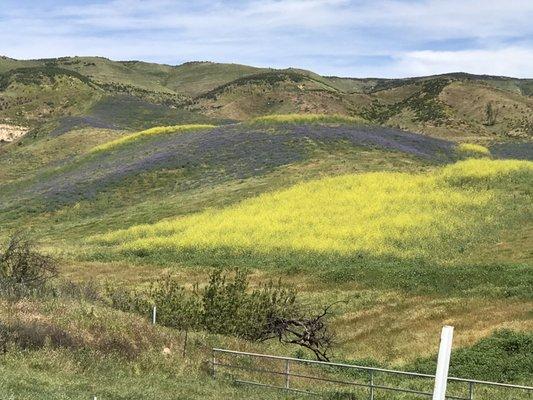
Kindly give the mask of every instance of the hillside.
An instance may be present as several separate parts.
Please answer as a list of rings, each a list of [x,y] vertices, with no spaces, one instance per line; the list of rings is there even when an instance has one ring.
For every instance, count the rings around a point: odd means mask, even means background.
[[[180,123],[233,120],[242,121],[258,116],[276,113],[334,113],[351,116],[361,116],[373,123],[455,140],[499,140],[512,138],[527,139],[532,135],[532,80],[501,77],[468,75],[460,73],[407,79],[364,79],[324,77],[308,71],[296,69],[278,70],[258,68],[234,64],[219,64],[207,62],[193,62],[175,66],[154,64],[137,61],[113,61],[97,57],[79,57],[23,61],[1,57],[0,62],[0,123],[24,126],[34,128],[45,123],[100,127],[125,128],[140,128],[150,126],[140,124],[129,126],[108,116],[95,115],[94,109],[108,108],[120,112],[124,109],[120,104],[126,96],[128,102],[139,102],[140,112],[146,114],[145,121],[150,121],[153,107],[163,108],[156,113],[170,114],[164,123]],[[153,117],[152,126],[163,123],[159,117]],[[491,116],[486,115],[488,106],[492,109]]]
[[[196,296],[211,286],[229,285],[222,298],[238,291],[241,283],[232,281],[236,268],[249,273],[246,283],[251,298],[266,287],[269,305],[282,293],[295,293],[305,312],[320,312],[327,304],[335,304],[327,325],[335,333],[331,358],[336,361],[432,373],[441,325],[455,325],[452,371],[460,376],[530,385],[533,375],[529,358],[532,340],[533,233],[532,218],[533,157],[531,80],[458,74],[391,80],[326,77],[298,69],[278,70],[202,62],[171,66],[132,61],[114,62],[96,56],[26,61],[0,58],[0,173],[0,254],[11,234],[24,229],[37,241],[39,251],[58,259],[58,273],[42,288],[18,296],[0,286],[0,390],[15,399],[147,398],[151,399],[286,398],[285,394],[235,385],[222,373],[213,381],[210,366],[212,346],[312,359],[312,351],[274,340],[258,341],[234,331],[189,324],[189,307],[208,303]],[[145,295],[155,288],[169,290],[181,313],[164,320],[169,304],[158,304],[158,326],[151,325]],[[494,124],[486,124],[488,103],[495,114]],[[219,281],[211,274],[222,268],[229,274]],[[497,392],[476,392],[481,398],[499,398]],[[342,392],[331,389],[330,398],[344,398]],[[283,292],[270,292],[279,281]],[[358,377],[337,375],[344,380]]]

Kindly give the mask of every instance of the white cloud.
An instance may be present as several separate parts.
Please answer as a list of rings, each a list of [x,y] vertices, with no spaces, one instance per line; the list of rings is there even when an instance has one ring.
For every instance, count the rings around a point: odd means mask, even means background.
[[[422,75],[439,74],[449,72],[467,71],[476,74],[482,74],[512,76],[532,77],[533,57],[533,50],[528,48],[510,47],[501,49],[489,50],[436,51],[415,51],[400,55],[399,60],[394,67],[395,73],[401,73],[401,71],[408,71],[414,75]]]
[[[533,76],[533,66],[527,53],[533,53],[533,0],[523,0],[258,0],[236,1],[114,0],[106,2],[87,0],[87,4],[62,5],[62,0],[53,3],[24,5],[24,0],[0,0],[13,4],[0,10],[0,53],[19,58],[30,58],[65,55],[99,55],[122,59],[134,58],[173,63],[188,60],[228,61],[275,67],[298,66],[315,70],[320,73],[356,76],[408,76],[457,70],[478,73]],[[373,56],[380,56],[381,63],[360,60],[371,60]],[[331,58],[340,61],[333,66]],[[476,63],[476,59],[492,61]]]
[[[415,1],[398,1],[380,0],[372,3],[367,3],[362,15],[367,23],[378,24],[378,26],[393,27],[397,29],[415,32],[422,36],[418,39],[444,39],[470,37],[479,38],[533,34],[533,27],[531,20],[533,13],[533,2],[529,0],[437,0]]]

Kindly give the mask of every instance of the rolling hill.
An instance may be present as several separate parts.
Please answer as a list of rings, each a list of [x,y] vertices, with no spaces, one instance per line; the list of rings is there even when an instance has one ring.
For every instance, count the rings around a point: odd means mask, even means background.
[[[127,125],[124,121],[114,121],[112,115],[123,112],[135,102],[145,121],[153,125],[162,124],[161,115],[167,113],[167,123],[207,122],[214,119],[220,121],[241,121],[266,114],[309,113],[335,113],[350,116],[361,116],[373,123],[456,140],[488,140],[512,138],[526,139],[532,136],[533,80],[486,76],[478,76],[459,73],[408,79],[363,79],[324,77],[308,71],[296,69],[278,70],[231,64],[219,64],[207,62],[191,62],[176,66],[154,64],[137,61],[113,61],[97,57],[79,57],[22,61],[1,57],[0,62],[0,123],[10,124],[34,128],[46,122],[59,124],[67,118],[66,124],[100,127],[148,128],[140,123]],[[94,115],[94,108],[108,110],[108,116]],[[487,116],[487,107],[492,109],[492,117]],[[153,107],[161,108],[154,112]]]
[[[533,211],[532,80],[459,74],[403,79],[364,79],[329,77],[298,69],[279,70],[203,62],[171,66],[132,61],[118,62],[96,57],[83,57],[22,61],[0,57],[0,152],[0,242],[21,228],[30,232],[45,252],[58,258],[61,268],[49,294],[34,293],[20,300],[0,294],[0,347],[7,336],[6,354],[0,354],[0,385],[6,393],[31,398],[169,398],[264,398],[264,392],[210,379],[207,362],[212,346],[307,357],[307,353],[274,341],[260,343],[200,330],[190,333],[188,343],[177,329],[150,325],[147,319],[121,308],[123,290],[139,291],[163,281],[168,274],[191,293],[205,285],[213,268],[248,269],[253,289],[278,280],[295,289],[307,309],[319,309],[326,304],[338,304],[330,322],[336,333],[334,360],[431,372],[441,324],[455,325],[456,373],[529,384],[533,375],[526,358],[531,345]],[[489,106],[494,121],[487,121]]]

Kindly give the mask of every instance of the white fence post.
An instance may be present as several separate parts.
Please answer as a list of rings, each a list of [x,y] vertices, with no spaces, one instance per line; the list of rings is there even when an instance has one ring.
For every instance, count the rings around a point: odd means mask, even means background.
[[[437,364],[437,368],[435,378],[435,383],[433,395],[433,400],[445,400],[447,382],[453,336],[453,326],[444,326],[442,330]]]
[[[156,323],[156,316],[157,310],[155,305],[153,306],[152,315],[152,324],[155,325]]]

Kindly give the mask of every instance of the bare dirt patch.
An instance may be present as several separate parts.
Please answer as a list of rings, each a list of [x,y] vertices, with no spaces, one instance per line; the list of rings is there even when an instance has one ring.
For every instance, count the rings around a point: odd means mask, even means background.
[[[0,124],[0,143],[5,142],[11,142],[19,138],[27,133],[29,129],[25,127],[21,126],[12,125],[4,124]]]

